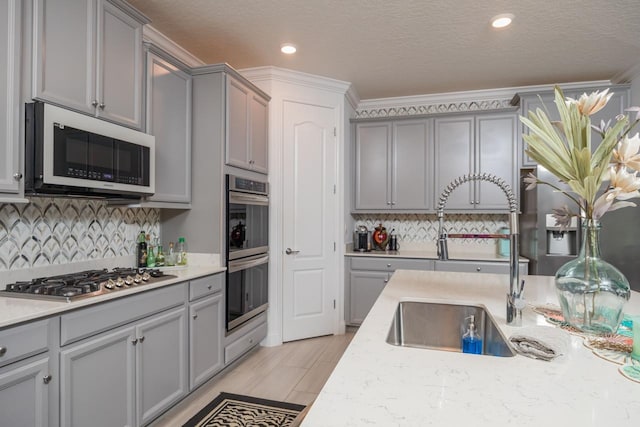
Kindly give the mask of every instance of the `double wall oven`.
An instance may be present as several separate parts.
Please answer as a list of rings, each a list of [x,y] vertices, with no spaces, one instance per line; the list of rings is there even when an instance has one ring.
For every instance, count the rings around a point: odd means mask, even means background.
[[[226,297],[226,321],[227,333],[231,332],[255,316],[266,310],[268,306],[268,263],[269,259],[268,246],[269,209],[268,183],[247,179],[232,175],[226,175],[226,227],[227,245],[226,262],[227,266]]]

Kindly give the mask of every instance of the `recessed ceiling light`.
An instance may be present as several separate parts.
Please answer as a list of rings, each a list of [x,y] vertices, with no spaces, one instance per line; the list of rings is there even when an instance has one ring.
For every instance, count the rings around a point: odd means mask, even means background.
[[[508,26],[512,23],[514,16],[514,15],[509,13],[505,13],[505,14],[496,15],[491,19],[491,23],[492,27],[497,28],[503,28]]]
[[[286,43],[281,45],[281,52],[287,54],[294,54],[297,50],[296,46],[290,43]]]

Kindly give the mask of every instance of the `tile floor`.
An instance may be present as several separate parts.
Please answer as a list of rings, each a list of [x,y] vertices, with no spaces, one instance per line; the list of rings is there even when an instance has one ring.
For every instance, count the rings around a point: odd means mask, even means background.
[[[243,394],[268,399],[308,405],[315,399],[354,335],[354,331],[349,331],[344,335],[326,336],[291,342],[275,347],[260,347],[252,352],[238,363],[205,384],[169,411],[152,423],[152,427],[168,426],[175,427],[181,426],[210,401],[221,392]]]

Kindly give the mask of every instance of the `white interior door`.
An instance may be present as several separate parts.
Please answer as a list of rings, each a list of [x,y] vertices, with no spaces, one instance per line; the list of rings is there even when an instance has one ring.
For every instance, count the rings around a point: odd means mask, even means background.
[[[283,245],[285,252],[283,259],[283,342],[334,333],[335,315],[335,301],[337,289],[337,256],[335,245],[337,232],[336,227],[337,221],[335,188],[336,178],[336,139],[335,135],[336,117],[335,110],[331,108],[285,101],[283,123]]]

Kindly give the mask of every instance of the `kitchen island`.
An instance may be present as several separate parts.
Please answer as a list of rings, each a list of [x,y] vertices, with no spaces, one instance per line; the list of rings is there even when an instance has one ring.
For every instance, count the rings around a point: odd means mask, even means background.
[[[302,425],[306,427],[353,426],[456,426],[460,425],[487,426],[507,425],[530,426],[558,425],[571,426],[637,426],[640,421],[640,385],[623,377],[618,371],[618,365],[600,358],[583,345],[583,338],[558,330],[559,334],[567,334],[564,355],[550,362],[546,362],[521,356],[498,357],[394,346],[385,341],[397,306],[400,301],[418,301],[485,305],[507,338],[515,333],[554,327],[528,307],[523,312],[522,327],[507,326],[505,319],[505,301],[508,288],[508,275],[397,270],[371,310],[310,410]],[[525,298],[530,305],[558,304],[552,278],[543,276],[523,276],[526,281]],[[640,294],[633,292],[631,299],[625,308],[625,313],[640,314]],[[424,328],[439,328],[436,323]]]

